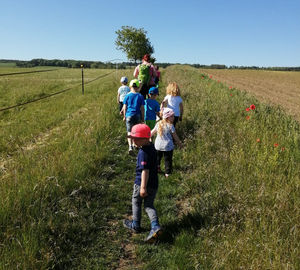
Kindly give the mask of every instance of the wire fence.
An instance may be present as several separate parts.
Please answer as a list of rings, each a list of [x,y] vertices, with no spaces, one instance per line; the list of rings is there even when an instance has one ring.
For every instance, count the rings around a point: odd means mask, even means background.
[[[60,70],[65,68],[61,68],[59,69],[52,69],[42,70],[28,71],[24,72],[20,72],[6,73],[0,74],[0,78],[2,76],[9,76],[13,75],[28,74],[33,73],[48,72]]]
[[[77,87],[82,85],[82,83],[78,84],[76,84],[76,85],[59,91],[51,94],[45,95],[45,96],[22,103],[18,104],[3,108],[0,108],[0,112],[5,111],[22,106],[39,101],[43,99],[45,99],[71,90],[76,88]],[[93,79],[88,81],[89,82],[83,83],[86,85],[91,83],[95,81],[105,77],[111,74],[116,71],[112,71],[106,74],[102,75],[101,75]],[[42,72],[41,70],[40,72]]]

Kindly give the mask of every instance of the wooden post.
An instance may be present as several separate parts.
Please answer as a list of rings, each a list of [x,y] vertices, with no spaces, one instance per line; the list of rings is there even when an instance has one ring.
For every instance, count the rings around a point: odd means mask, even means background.
[[[84,96],[84,78],[83,65],[81,65],[82,77],[82,93]]]

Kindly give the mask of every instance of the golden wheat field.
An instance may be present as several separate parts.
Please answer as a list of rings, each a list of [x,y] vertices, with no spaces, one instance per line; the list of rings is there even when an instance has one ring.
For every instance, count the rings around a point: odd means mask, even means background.
[[[238,89],[243,90],[255,95],[259,99],[264,102],[280,105],[287,113],[295,117],[300,122],[300,72],[271,71],[261,70],[228,70],[206,69],[202,69],[202,72],[212,76],[212,79],[216,80]]]

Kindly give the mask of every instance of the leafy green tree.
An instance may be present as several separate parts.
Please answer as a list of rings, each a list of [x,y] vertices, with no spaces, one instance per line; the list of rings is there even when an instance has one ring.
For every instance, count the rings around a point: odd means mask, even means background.
[[[122,26],[121,29],[116,31],[117,37],[115,44],[118,50],[122,50],[123,52],[127,54],[127,59],[132,60],[136,63],[137,60],[142,59],[142,58],[145,54],[149,54],[151,55],[154,51],[154,49],[146,35],[148,33],[142,28],[138,29],[130,26]]]

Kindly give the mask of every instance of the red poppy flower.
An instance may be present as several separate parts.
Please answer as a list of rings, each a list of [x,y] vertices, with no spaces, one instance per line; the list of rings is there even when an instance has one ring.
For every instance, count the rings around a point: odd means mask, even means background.
[[[246,108],[246,111],[250,111],[250,108]]]
[[[229,95],[232,96],[232,94]]]
[[[258,143],[262,141],[258,138],[257,139],[256,141],[258,142]]]
[[[209,78],[212,78],[212,76],[209,76]]]
[[[276,143],[275,142],[274,147],[278,147],[279,145],[280,144]]]
[[[249,120],[250,118],[250,116],[246,116],[246,120]]]
[[[232,89],[232,86],[230,86],[229,89]]]
[[[255,108],[256,108],[254,104],[253,103],[250,107],[251,110],[255,110]]]

